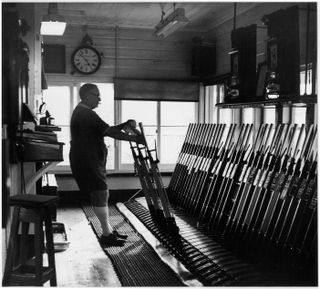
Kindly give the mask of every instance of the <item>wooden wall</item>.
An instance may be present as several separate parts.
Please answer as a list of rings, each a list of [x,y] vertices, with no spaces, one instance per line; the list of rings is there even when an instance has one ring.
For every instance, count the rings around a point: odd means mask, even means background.
[[[173,35],[164,40],[157,39],[153,34],[153,29],[137,29],[106,27],[85,27],[68,25],[66,29],[65,34],[61,37],[43,37],[44,44],[62,44],[66,46],[66,61],[67,65],[66,74],[55,74],[47,73],[47,80],[49,84],[53,81],[56,82],[112,82],[115,76],[122,77],[144,79],[191,79],[191,61],[192,37],[189,33],[181,32]],[[87,32],[92,39],[94,47],[103,55],[101,69],[91,76],[84,76],[77,73],[72,74],[73,70],[71,63],[71,54],[81,43],[82,38]]]
[[[152,79],[195,79],[191,76],[192,48],[192,38],[200,35],[205,43],[215,44],[217,53],[216,58],[216,76],[230,72],[230,57],[228,53],[231,49],[231,34],[234,24],[233,11],[226,11],[224,16],[222,15],[220,21],[212,18],[212,23],[208,23],[208,27],[216,26],[203,35],[189,32],[177,32],[163,40],[157,39],[153,34],[153,29],[138,29],[107,27],[81,26],[68,25],[63,37],[43,37],[43,43],[48,44],[62,44],[66,46],[66,54],[67,70],[66,74],[47,74],[48,82],[85,82],[111,82],[115,76],[131,78]],[[244,3],[238,2],[236,8],[237,13],[236,20],[236,28],[253,24],[257,24],[257,64],[266,60],[266,49],[267,29],[263,27],[261,20],[262,16],[287,7],[297,5],[301,8],[307,8],[307,3],[291,2],[270,2]],[[90,76],[84,76],[77,73],[73,74],[70,59],[73,50],[79,46],[83,37],[87,33],[92,37],[94,45],[103,55],[102,66],[98,72]],[[305,56],[306,10],[300,9],[300,44],[301,64]],[[312,11],[311,16],[312,27],[316,28],[316,12]]]
[[[231,49],[231,33],[234,23],[233,11],[224,11],[220,19],[212,19],[208,26],[213,28],[203,35],[187,32],[177,32],[163,40],[157,39],[153,34],[153,28],[147,29],[138,29],[107,27],[67,25],[65,33],[62,37],[43,37],[43,43],[48,44],[62,44],[66,46],[66,54],[67,70],[66,74],[47,74],[47,79],[49,83],[53,81],[57,83],[62,82],[111,82],[115,76],[131,78],[154,79],[194,79],[191,75],[192,41],[193,36],[201,36],[205,43],[215,44],[217,49],[216,59],[217,63],[216,76],[230,72],[230,57],[228,53]],[[257,35],[257,64],[266,60],[266,48],[267,30],[263,26],[261,20],[262,16],[287,7],[297,5],[301,8],[306,8],[308,4],[301,2],[258,2],[252,3],[238,2],[236,6],[236,28],[254,24],[258,24]],[[102,60],[102,67],[98,72],[90,76],[84,76],[77,73],[73,74],[70,59],[73,50],[80,45],[82,38],[87,33],[92,37],[94,45],[104,56]],[[300,9],[300,40],[301,44],[300,51],[302,63],[305,56],[306,20],[306,10]],[[313,30],[317,27],[316,11],[312,11],[311,19]],[[38,14],[43,12],[39,7]],[[312,7],[315,8],[315,2]]]

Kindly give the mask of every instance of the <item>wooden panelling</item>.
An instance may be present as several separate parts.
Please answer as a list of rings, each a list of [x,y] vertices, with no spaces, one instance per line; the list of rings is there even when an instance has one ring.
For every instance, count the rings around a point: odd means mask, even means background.
[[[117,77],[167,79],[192,79],[191,74],[191,63],[192,39],[193,35],[185,32],[178,32],[164,40],[160,40],[153,35],[153,29],[139,29],[117,28],[117,32],[115,28],[85,28],[73,26],[68,26],[63,37],[44,37],[44,43],[57,44],[64,44],[66,47],[66,74],[47,74],[47,79],[48,83],[59,83],[91,81],[94,82],[109,82],[115,77],[116,65],[117,62]],[[92,75],[84,76],[77,73],[73,73],[73,69],[71,65],[71,54],[81,43],[82,38],[87,32],[93,40],[93,45],[102,55],[102,65],[98,72]],[[118,60],[114,59],[117,54]]]
[[[68,25],[64,37],[44,37],[44,43],[66,44],[66,53],[67,73],[59,79],[59,75],[48,75],[48,82],[52,81],[73,82],[83,81],[84,78],[93,81],[109,81],[113,79],[116,70],[115,66],[117,62],[118,77],[168,79],[166,78],[181,79],[191,79],[192,37],[201,35],[194,32],[177,32],[163,40],[157,39],[153,33],[154,29],[138,29],[107,27],[82,26]],[[266,60],[266,47],[267,31],[263,26],[261,19],[263,15],[269,14],[280,9],[295,5],[299,5],[305,8],[306,4],[302,3],[276,2],[270,2],[244,6],[238,3],[237,9],[236,26],[237,28],[257,23],[257,65]],[[208,23],[208,27],[213,27],[212,24],[218,25],[203,36],[203,42],[216,43],[217,53],[216,74],[218,75],[230,72],[230,57],[228,53],[231,49],[231,33],[234,24],[234,20],[230,15],[219,21],[212,19],[212,23]],[[93,75],[83,76],[76,73],[71,75],[70,57],[74,49],[79,46],[83,37],[87,33],[91,36],[95,47],[103,54],[101,69]],[[301,12],[300,31],[300,37],[305,38],[305,12]],[[305,52],[304,45],[302,39],[300,54],[303,59]],[[114,60],[117,54],[118,60]]]

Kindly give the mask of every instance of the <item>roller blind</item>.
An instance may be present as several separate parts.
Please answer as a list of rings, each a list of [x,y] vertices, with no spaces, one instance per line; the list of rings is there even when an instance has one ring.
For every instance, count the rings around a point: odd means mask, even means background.
[[[199,102],[199,83],[195,82],[183,81],[176,81],[154,80],[141,80],[127,79],[115,78],[114,83],[115,100],[147,100],[164,101],[180,101]]]

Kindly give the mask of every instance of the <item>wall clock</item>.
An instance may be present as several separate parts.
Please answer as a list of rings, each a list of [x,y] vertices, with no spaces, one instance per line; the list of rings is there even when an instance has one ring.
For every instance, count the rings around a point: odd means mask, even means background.
[[[71,58],[72,64],[76,71],[82,74],[90,74],[94,73],[100,68],[101,64],[101,57],[99,52],[94,48],[91,46],[85,45],[77,48],[72,54]]]

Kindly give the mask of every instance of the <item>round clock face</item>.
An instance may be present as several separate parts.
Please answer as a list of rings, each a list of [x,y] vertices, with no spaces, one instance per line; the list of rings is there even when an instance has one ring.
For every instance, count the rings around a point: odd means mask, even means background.
[[[101,64],[101,57],[98,51],[94,48],[90,46],[81,46],[74,51],[71,58],[72,59],[72,63],[75,69],[79,72],[83,74],[91,74],[97,71],[99,68]]]

